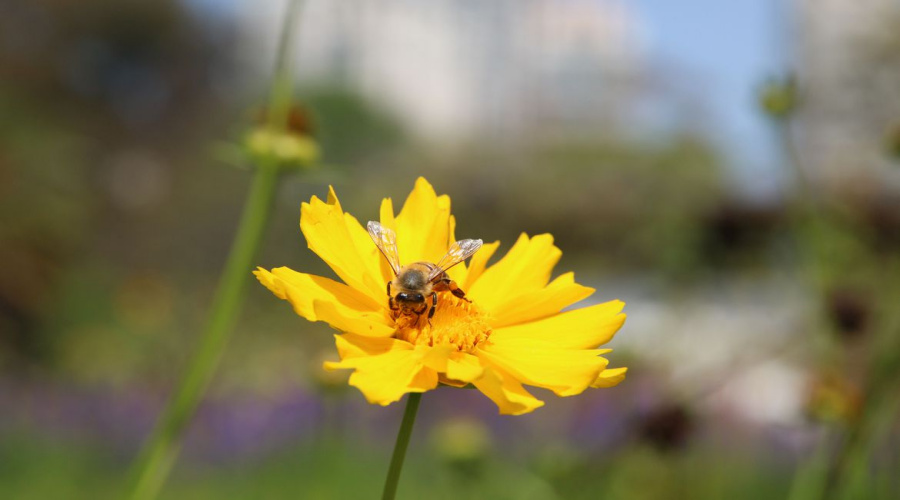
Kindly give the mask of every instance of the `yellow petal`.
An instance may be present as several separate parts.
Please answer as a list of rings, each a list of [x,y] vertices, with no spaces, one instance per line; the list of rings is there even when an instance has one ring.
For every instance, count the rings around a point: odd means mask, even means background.
[[[574,282],[574,274],[570,272],[556,278],[544,288],[513,296],[493,309],[493,318],[491,323],[494,328],[532,321],[559,313],[562,309],[591,295],[595,290]]]
[[[464,385],[473,381],[481,376],[484,370],[477,358],[471,354],[457,350],[455,346],[446,344],[432,347],[416,346],[420,349],[428,349],[423,355],[423,364],[440,374],[444,374],[445,378],[460,383],[454,385]]]
[[[412,348],[409,343],[395,338],[373,337],[354,334],[343,334],[339,335],[335,335],[335,342],[339,355],[342,360],[352,358],[380,355],[393,350],[409,350]]]
[[[484,370],[477,358],[471,354],[453,349],[444,360],[443,365],[439,370],[446,378],[459,383],[459,385],[464,385],[473,381],[482,376]]]
[[[472,382],[474,386],[489,398],[498,406],[500,414],[517,415],[528,413],[544,405],[543,401],[539,400],[529,393],[514,377],[494,368],[486,368],[482,377]]]
[[[380,215],[379,219],[382,226],[389,229],[396,231],[396,223],[394,215],[393,206],[391,198],[384,198],[380,207]],[[394,272],[387,259],[379,253],[380,263],[379,263],[383,278],[386,283],[394,278]],[[401,262],[401,265],[406,264]]]
[[[351,309],[334,302],[315,300],[313,304],[314,313],[319,320],[326,322],[334,328],[343,332],[375,337],[392,337],[396,331],[382,311],[376,312],[363,312]]]
[[[333,188],[329,188],[329,195],[326,203],[315,197],[301,206],[301,229],[305,237],[309,248],[325,261],[346,284],[369,295],[376,300],[384,297],[386,280],[382,273],[380,261],[381,257],[367,232],[355,218],[343,212]]]
[[[447,364],[446,377],[453,380],[465,383],[469,383],[475,381],[483,375],[484,370],[476,356],[468,353],[455,351],[451,354]]]
[[[417,261],[437,262],[447,251],[451,243],[450,200],[447,195],[437,196],[433,188],[425,179],[420,177],[395,220],[398,246],[401,264],[405,265]]]
[[[296,272],[286,267],[274,268],[271,272],[259,267],[254,273],[258,280],[278,297],[291,302],[298,314],[312,321],[318,321],[312,309],[313,300],[333,301],[353,309],[365,311],[377,311],[386,309],[385,304],[377,302],[366,294],[343,284],[327,278]]]
[[[423,368],[416,373],[416,374],[407,386],[407,392],[426,392],[437,387],[439,380],[438,374],[432,370],[427,368]]]
[[[449,226],[448,243],[452,244],[452,243],[456,241],[455,233],[456,227],[456,217],[451,214],[449,217]]]
[[[607,388],[615,386],[625,379],[625,375],[628,368],[624,368],[606,369],[600,373],[596,381],[591,386],[595,388]]]
[[[469,353],[458,351],[455,346],[447,345],[439,345],[431,348],[423,357],[423,364],[439,374],[443,375],[442,382],[459,387],[464,386],[482,376],[484,370],[477,358]]]
[[[514,339],[531,339],[549,342],[559,348],[580,349],[590,349],[608,342],[625,321],[626,315],[620,313],[625,304],[621,301],[616,300],[565,312],[536,321],[494,329],[490,340],[498,342]]]
[[[423,353],[418,349],[414,349],[407,343],[409,349],[394,349],[379,355],[357,357],[345,359],[340,362],[330,362],[325,364],[326,369],[355,368],[354,373],[350,376],[349,384],[359,389],[370,403],[385,406],[398,400],[405,394],[411,392],[423,392],[436,388],[438,381],[437,373],[422,364]]]
[[[395,329],[387,315],[386,309],[377,304],[367,295],[342,284],[326,278],[296,272],[286,268],[277,268],[270,272],[260,268],[254,272],[258,279],[278,297],[290,302],[297,314],[311,321],[323,321],[328,323],[334,328],[348,332],[353,332],[365,335],[386,337],[393,335]]]
[[[447,378],[445,374],[439,374],[439,383],[453,387],[463,388],[470,384],[467,382],[463,382]]]
[[[395,219],[392,200],[391,198],[384,198],[380,207],[380,223],[385,227],[392,229],[396,231]]]
[[[526,384],[550,389],[560,396],[569,396],[581,393],[595,382],[600,373],[606,366],[608,361],[598,355],[603,352],[596,350],[561,349],[550,343],[528,339],[513,339],[495,343],[492,338],[488,345],[481,347],[476,353],[482,361],[497,366]]]
[[[455,351],[455,347],[448,344],[431,347],[427,346],[416,346],[422,354],[422,361],[424,365],[439,373],[445,372],[447,368],[447,363],[452,351]]]
[[[561,251],[553,245],[553,237],[548,234],[536,235],[532,239],[523,233],[506,255],[499,261],[486,270],[472,285],[470,290],[466,290],[467,294],[482,307],[488,310],[497,311],[501,305],[525,293],[543,288],[549,281],[552,270],[561,256]]]
[[[496,242],[484,244],[480,250],[473,255],[464,271],[459,271],[455,274],[450,273],[464,291],[468,291],[475,282],[483,273],[487,263],[500,245],[500,241],[494,241]]]

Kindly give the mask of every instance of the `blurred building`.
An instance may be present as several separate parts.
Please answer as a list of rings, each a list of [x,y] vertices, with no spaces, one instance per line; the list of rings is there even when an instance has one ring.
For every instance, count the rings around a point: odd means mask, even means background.
[[[525,137],[548,128],[563,133],[606,127],[620,119],[634,98],[643,65],[642,24],[628,3],[622,0],[494,0],[488,1],[348,0],[340,2],[306,0],[296,42],[296,67],[305,82],[338,81],[383,105],[423,137],[442,141],[477,137],[497,139]],[[252,11],[241,14],[249,58],[262,74],[268,74],[276,41],[274,37],[285,1],[254,2]]]
[[[900,123],[900,4],[893,0],[796,0],[797,65],[801,96],[801,140],[799,144],[807,167],[814,180],[830,187],[867,190],[889,186],[894,190],[900,189],[900,179],[896,174],[896,168],[885,153],[891,149],[891,133]]]

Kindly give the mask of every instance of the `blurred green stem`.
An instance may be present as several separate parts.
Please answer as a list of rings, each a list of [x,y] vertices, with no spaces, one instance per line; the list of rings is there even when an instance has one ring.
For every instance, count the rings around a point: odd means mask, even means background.
[[[837,443],[832,462],[828,462],[827,446],[822,457],[814,456],[796,477],[791,499],[837,499],[864,498],[866,485],[870,478],[870,457],[879,440],[889,427],[885,422],[891,422],[900,407],[900,399],[897,395],[900,373],[900,357],[897,353],[900,348],[900,324],[896,321],[889,321],[872,333],[885,345],[876,345],[872,359],[872,369],[864,390],[864,404],[858,417],[842,430],[843,438]],[[798,204],[791,221],[799,243],[810,283],[822,295],[828,292],[830,285],[824,273],[825,260],[823,256],[827,250],[828,236],[824,229],[829,216],[814,195],[813,187],[804,172],[803,161],[793,140],[791,116],[777,122],[779,136],[794,178]],[[898,270],[895,263],[884,270],[884,276],[895,276]],[[888,304],[896,304],[900,297],[881,297]],[[887,309],[887,315],[896,317],[893,307]]]
[[[834,485],[831,491],[822,496],[826,498],[849,499],[865,498],[873,480],[873,470],[872,453],[890,431],[900,405],[900,386],[890,376],[876,378],[872,386],[867,392],[868,399],[865,404],[858,423],[851,429],[835,466],[834,477]]]
[[[893,307],[900,299],[900,294],[895,290],[882,297],[887,305],[885,313],[892,315],[880,329],[880,341],[873,349],[871,374],[864,390],[864,402],[858,418],[849,429],[837,456],[833,469],[829,473],[832,487],[822,498],[847,499],[864,497],[866,487],[872,480],[872,453],[890,432],[900,410],[900,319]],[[900,263],[895,260],[885,270],[885,276],[896,276],[900,270]]]
[[[181,437],[213,377],[226,346],[239,312],[244,290],[271,211],[280,171],[279,159],[270,154],[255,159],[256,167],[249,194],[244,206],[238,229],[216,291],[206,325],[201,336],[199,345],[188,365],[185,374],[169,400],[153,432],[135,463],[130,484],[130,499],[146,500],[155,498],[164,484],[178,455]],[[299,0],[290,0],[285,15],[269,102],[267,125],[274,130],[285,130],[291,99],[291,81],[288,63]]]
[[[823,241],[821,223],[824,215],[820,210],[813,192],[813,187],[806,174],[798,147],[794,142],[794,137],[792,131],[792,117],[788,116],[776,122],[775,125],[782,150],[786,155],[785,161],[792,177],[796,198],[796,206],[789,212],[788,217],[804,263],[803,272],[808,283],[820,292],[824,292],[826,285],[823,280],[822,263],[816,246]]]
[[[409,393],[404,414],[398,434],[383,492],[382,500],[394,500],[400,475],[403,465],[407,448],[409,443],[417,412],[421,398],[421,393]]]

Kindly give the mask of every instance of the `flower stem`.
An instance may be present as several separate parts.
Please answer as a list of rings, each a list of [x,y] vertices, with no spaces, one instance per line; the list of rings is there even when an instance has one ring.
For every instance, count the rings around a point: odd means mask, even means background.
[[[152,433],[135,463],[129,486],[130,498],[134,500],[147,500],[155,498],[166,481],[179,452],[181,435],[191,419],[213,376],[228,342],[239,312],[244,290],[269,217],[280,173],[280,165],[275,155],[265,155],[256,159],[256,167],[249,194],[244,206],[237,232],[215,294],[207,322],[200,338],[200,344],[191,359],[184,375],[168,402]],[[299,0],[290,0],[285,18],[270,95],[268,119],[270,127],[284,129],[290,102],[291,81],[288,65],[295,16]]]
[[[209,318],[198,348],[190,362],[185,375],[171,398],[138,461],[131,499],[154,499],[165,481],[178,454],[181,434],[193,415],[214,374],[236,320],[248,275],[265,227],[278,178],[278,168],[259,168],[256,172],[236,236],[215,296]]]
[[[404,414],[398,434],[394,449],[383,492],[382,500],[394,500],[400,475],[403,465],[407,448],[409,443],[418,408],[421,398],[421,393],[409,393]]]

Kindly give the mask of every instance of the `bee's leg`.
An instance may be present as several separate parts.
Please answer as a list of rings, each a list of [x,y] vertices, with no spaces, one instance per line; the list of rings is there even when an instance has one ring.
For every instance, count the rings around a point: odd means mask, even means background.
[[[431,326],[431,320],[434,315],[436,308],[438,299],[437,298],[437,293],[433,291],[432,294],[432,303],[428,314],[428,318],[429,326]]]
[[[446,283],[447,287],[452,294],[456,297],[468,301],[466,302],[471,302],[471,300],[466,298],[466,294],[456,283],[448,278]]]
[[[392,318],[396,319],[399,314],[399,306],[395,303],[394,298],[391,293],[391,284],[390,280],[387,284],[387,292],[389,299],[389,309],[391,313]]]

